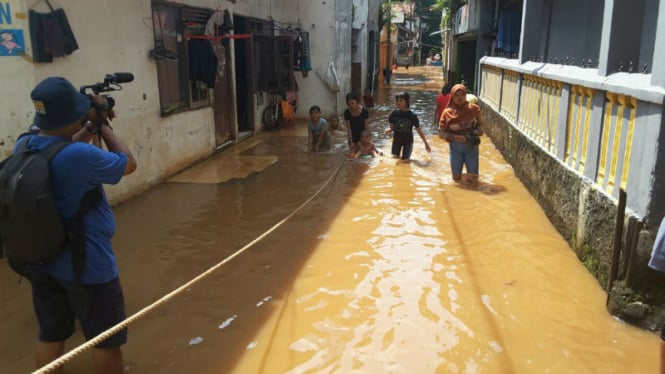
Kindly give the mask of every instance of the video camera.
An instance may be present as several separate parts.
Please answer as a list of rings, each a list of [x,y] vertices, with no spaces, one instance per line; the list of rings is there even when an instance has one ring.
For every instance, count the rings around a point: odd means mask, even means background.
[[[90,90],[94,95],[98,95],[103,92],[108,92],[122,90],[121,83],[128,83],[134,81],[134,76],[132,73],[124,72],[118,72],[106,75],[103,82],[101,82],[89,85],[80,86],[80,93],[84,94],[88,94]],[[107,100],[107,104],[102,108],[95,108],[101,111],[106,110],[113,110],[116,101],[109,95],[104,95]]]

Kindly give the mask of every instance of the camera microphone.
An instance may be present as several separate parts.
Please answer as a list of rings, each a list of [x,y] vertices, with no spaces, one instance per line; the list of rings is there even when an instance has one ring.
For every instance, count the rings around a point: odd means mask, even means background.
[[[128,83],[134,81],[134,74],[127,72],[117,72],[112,74],[106,74],[103,82],[93,83],[95,84],[85,85],[80,87],[80,93],[84,94],[88,94],[90,91],[96,95],[97,95],[103,92],[108,92],[122,90],[122,86],[119,85],[122,83]]]
[[[131,82],[134,80],[134,76],[132,73],[124,72],[117,72],[115,73],[106,75],[105,82],[114,84],[127,83]]]

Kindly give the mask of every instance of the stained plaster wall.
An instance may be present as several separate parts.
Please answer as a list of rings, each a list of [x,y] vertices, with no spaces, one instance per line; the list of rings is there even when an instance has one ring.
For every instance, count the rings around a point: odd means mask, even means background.
[[[351,54],[352,1],[332,0],[313,1],[303,0],[270,0],[260,8],[256,10],[255,16],[265,19],[273,19],[281,24],[300,24],[301,28],[309,33],[311,70],[306,78],[299,72],[295,72],[296,81],[298,85],[299,109],[295,116],[299,118],[309,118],[308,108],[313,105],[320,105],[324,116],[338,114],[345,109],[344,96],[350,88]],[[331,92],[315,71],[319,69],[323,74],[326,70],[331,59],[334,64],[341,87],[339,93]]]
[[[2,68],[0,76],[3,82],[0,86],[1,108],[12,108],[0,112],[0,156],[5,157],[10,154],[17,136],[29,126],[34,116],[34,110],[29,95],[35,84],[48,76],[64,76],[76,86],[102,81],[106,73],[131,72],[136,76],[134,82],[123,85],[124,90],[111,93],[116,100],[117,117],[112,123],[116,131],[131,149],[138,161],[138,170],[115,186],[106,186],[109,199],[114,203],[139,193],[199,160],[211,155],[215,148],[213,112],[211,106],[161,118],[156,66],[148,57],[148,52],[154,45],[150,0],[130,0],[98,1],[72,0],[55,4],[63,6],[79,46],[78,50],[63,58],[56,58],[53,63],[32,63],[27,9],[34,1],[8,0],[0,3],[11,8],[12,24],[0,26],[23,30],[25,41],[25,55],[21,57],[0,57]],[[261,8],[264,2],[240,0],[235,4],[212,1],[187,1],[188,5],[217,9],[235,10],[250,14],[252,7]],[[38,2],[33,11],[49,12],[46,2]]]
[[[121,0],[113,1],[98,1],[72,0],[62,3],[79,46],[78,50],[63,58],[56,58],[53,63],[33,63],[31,57],[33,53],[30,43],[27,9],[34,1],[15,1],[8,1],[18,21],[15,26],[23,30],[26,41],[25,56],[1,58],[4,67],[0,73],[2,81],[2,108],[13,108],[0,114],[0,137],[3,141],[0,150],[3,157],[10,154],[18,134],[25,131],[34,116],[34,108],[30,102],[29,93],[36,83],[50,76],[64,76],[76,86],[103,81],[105,74],[116,72],[132,72],[135,77],[134,82],[123,85],[124,90],[115,93],[117,118],[112,123],[116,131],[131,149],[137,159],[139,167],[136,173],[129,176],[116,186],[108,186],[107,191],[111,202],[122,200],[145,189],[197,160],[207,156],[213,151],[214,141],[211,108],[206,108],[167,117],[159,117],[159,96],[155,64],[148,57],[148,51],[154,46],[150,1]],[[49,12],[45,2],[38,2],[34,10],[40,12]]]
[[[13,16],[11,25],[3,24],[0,28],[22,29],[25,40],[25,54],[21,56],[1,56],[0,87],[0,124],[0,158],[10,155],[17,136],[26,130],[34,116],[34,108],[29,98],[30,92],[36,83],[49,76],[65,76],[76,86],[102,81],[106,73],[131,72],[136,76],[134,82],[123,85],[123,90],[111,94],[116,100],[117,117],[112,123],[116,131],[131,149],[138,161],[138,170],[115,186],[106,186],[109,199],[115,203],[141,192],[199,160],[209,156],[215,151],[213,110],[209,107],[161,117],[156,66],[148,57],[148,51],[154,47],[154,41],[150,0],[127,0],[99,1],[71,0],[62,3],[80,48],[65,58],[56,58],[53,63],[33,63],[28,24],[27,9],[34,1],[22,0],[0,0],[0,5],[9,7]],[[284,22],[301,23],[301,27],[310,33],[312,69],[325,69],[330,59],[334,61],[342,88],[338,93],[331,92],[313,70],[306,79],[297,71],[301,109],[319,104],[327,115],[344,109],[344,96],[350,85],[350,59],[351,39],[352,2],[337,0],[309,2],[304,0],[238,0],[234,3],[218,1],[191,0],[180,2],[193,6],[222,10],[228,9],[231,13]],[[33,10],[48,13],[48,7],[40,1]],[[307,117],[307,109],[298,111],[298,117]],[[260,124],[259,111],[254,123]]]

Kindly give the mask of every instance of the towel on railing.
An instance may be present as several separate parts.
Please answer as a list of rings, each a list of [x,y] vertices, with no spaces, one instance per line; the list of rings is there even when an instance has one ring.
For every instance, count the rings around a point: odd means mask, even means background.
[[[665,272],[665,216],[660,225],[652,251],[651,257],[648,265],[653,269],[661,272]]]

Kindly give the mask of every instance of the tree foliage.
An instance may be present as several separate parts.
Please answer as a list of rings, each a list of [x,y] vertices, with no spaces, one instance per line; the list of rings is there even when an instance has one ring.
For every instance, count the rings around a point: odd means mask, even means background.
[[[421,44],[423,60],[428,55],[440,52],[441,40],[441,34],[429,35],[430,33],[441,30],[442,17],[441,6],[446,5],[450,2],[459,3],[463,3],[465,0],[408,0],[404,1],[396,0],[382,0],[379,11],[379,28],[381,29],[391,21],[392,17],[392,4],[399,3],[415,3],[415,15],[421,19],[423,27],[421,40]]]

